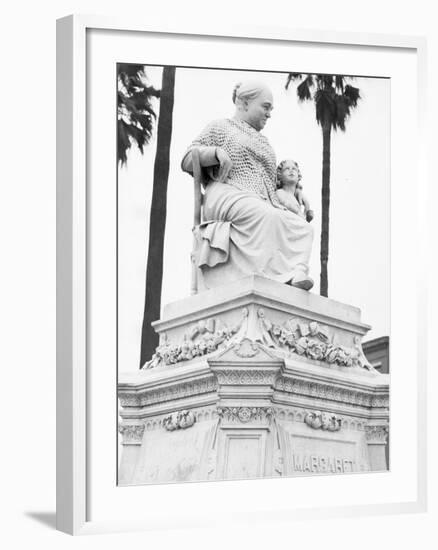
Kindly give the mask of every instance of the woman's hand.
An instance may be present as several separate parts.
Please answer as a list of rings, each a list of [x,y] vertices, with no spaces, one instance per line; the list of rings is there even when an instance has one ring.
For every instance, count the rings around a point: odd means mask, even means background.
[[[226,182],[227,179],[232,167],[232,162],[228,154],[224,150],[219,147],[216,147],[216,152],[215,152],[219,165],[219,169],[218,173],[217,180],[221,182]]]

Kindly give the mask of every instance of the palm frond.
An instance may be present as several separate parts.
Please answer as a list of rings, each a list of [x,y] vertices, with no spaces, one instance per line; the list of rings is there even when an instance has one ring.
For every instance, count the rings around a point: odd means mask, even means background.
[[[324,86],[324,76],[326,75],[321,74],[317,74],[316,73],[315,78],[317,89],[322,89]]]
[[[118,160],[123,166],[127,161],[127,152],[133,144],[137,145],[142,154],[144,147],[152,138],[153,125],[156,115],[152,102],[152,98],[159,98],[161,92],[148,84],[145,66],[136,64],[126,64],[122,63],[117,65],[118,85],[117,101],[118,109]]]
[[[343,93],[344,91],[344,85],[345,77],[342,75],[335,75],[335,87],[337,91]]]
[[[316,91],[314,96],[316,120],[319,125],[323,126],[326,124],[332,124],[336,111],[335,97],[334,88],[328,89],[321,88]]]
[[[333,87],[334,76],[332,75],[324,75],[322,80],[323,84],[323,88],[327,90],[332,89]]]
[[[128,125],[124,121],[119,119],[118,121],[117,136],[117,154],[119,162],[123,165],[127,163],[127,151],[131,145],[130,139],[126,129]]]
[[[358,102],[361,98],[359,89],[350,85],[347,85],[344,90],[344,94],[348,99],[350,103],[351,106],[356,107]]]
[[[340,94],[336,94],[334,99],[336,108],[335,112],[335,116],[333,117],[332,126],[335,130],[340,129],[341,131],[345,131],[345,124],[347,119],[350,115],[350,105],[348,99],[344,95]]]
[[[303,76],[302,73],[297,73],[291,72],[293,73],[289,73],[287,79],[285,87],[286,91],[287,90],[291,82],[298,80],[302,80]]]
[[[345,127],[346,121],[350,115],[352,108],[356,107],[360,98],[360,94],[359,89],[346,83],[351,77],[343,75],[313,74],[289,73],[286,87],[286,89],[293,80],[301,80],[301,83],[296,87],[297,95],[299,102],[314,99],[316,120],[318,124],[322,126],[328,123],[335,130],[339,129],[345,132]]]
[[[314,86],[314,75],[310,74],[309,73],[306,77],[305,81],[306,81],[309,88],[310,89],[312,89]]]
[[[310,100],[312,96],[310,88],[307,79],[305,79],[297,88],[297,94],[299,101],[303,101]]]

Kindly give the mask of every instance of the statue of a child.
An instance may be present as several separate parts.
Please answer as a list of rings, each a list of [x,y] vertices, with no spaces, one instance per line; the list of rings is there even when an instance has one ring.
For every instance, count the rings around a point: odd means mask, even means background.
[[[292,212],[304,218],[309,222],[313,219],[314,215],[313,210],[311,210],[309,202],[303,192],[303,187],[301,183],[301,173],[298,165],[294,160],[287,159],[280,162],[277,168],[277,195],[279,200],[283,206]]]

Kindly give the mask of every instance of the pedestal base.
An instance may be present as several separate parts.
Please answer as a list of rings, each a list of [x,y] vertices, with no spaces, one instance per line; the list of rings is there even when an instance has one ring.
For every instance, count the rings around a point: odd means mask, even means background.
[[[215,292],[209,291],[165,307],[163,319],[154,325],[160,334],[160,345],[153,359],[138,373],[119,377],[119,397],[122,408],[120,429],[123,447],[118,483],[123,485],[134,484],[222,479],[236,479],[355,472],[386,469],[385,446],[388,430],[389,377],[376,372],[364,357],[360,342],[369,327],[361,323],[359,309],[258,277],[249,277]]]

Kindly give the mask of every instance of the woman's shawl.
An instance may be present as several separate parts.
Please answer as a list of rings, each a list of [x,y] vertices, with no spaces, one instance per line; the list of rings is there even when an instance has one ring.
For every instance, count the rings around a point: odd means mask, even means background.
[[[189,153],[193,147],[212,146],[222,148],[229,156],[233,165],[226,182],[241,190],[259,194],[271,202],[274,206],[282,208],[276,194],[276,161],[275,154],[266,137],[261,134],[245,121],[235,118],[216,120],[209,124],[191,144],[185,156]],[[214,171],[210,171],[210,179],[216,179],[218,168],[216,166]]]

